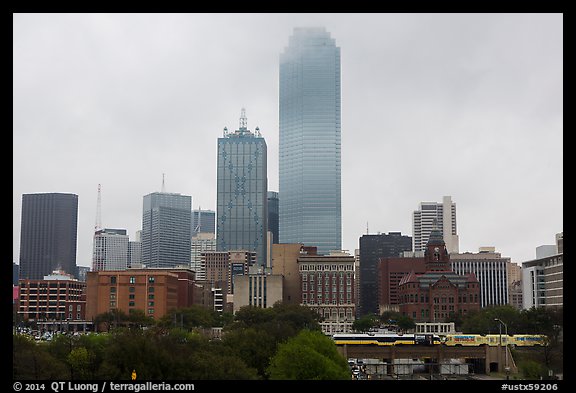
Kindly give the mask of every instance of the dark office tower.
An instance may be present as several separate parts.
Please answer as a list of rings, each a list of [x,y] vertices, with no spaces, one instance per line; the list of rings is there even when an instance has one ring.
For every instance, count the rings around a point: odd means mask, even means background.
[[[218,139],[217,186],[217,214],[216,247],[217,251],[243,250],[256,252],[258,265],[265,266],[267,255],[267,145],[257,126],[254,133],[247,129],[247,121],[244,108],[240,120],[240,128],[234,132],[230,132],[225,128],[223,137]]]
[[[296,28],[280,58],[279,84],[279,243],[300,243],[317,247],[318,255],[326,255],[332,250],[341,250],[341,87],[340,48],[335,45],[335,41],[324,28]]]
[[[267,197],[268,203],[268,231],[272,233],[273,237],[272,242],[274,244],[279,244],[279,205],[278,192],[268,191]]]
[[[210,233],[215,234],[215,211],[209,210],[192,210],[192,237],[199,233]]]
[[[190,266],[191,256],[191,215],[192,197],[175,193],[155,192],[144,196],[143,202],[143,213],[141,239],[142,254],[140,259],[146,268],[171,268],[181,266]]]
[[[23,194],[22,201],[22,213],[20,247],[20,266],[19,279],[42,279],[56,269],[60,269],[71,275],[77,276],[76,256],[77,242],[78,196],[74,194],[58,193],[41,193],[37,194]]]
[[[364,235],[359,239],[360,247],[360,293],[358,316],[363,316],[369,314],[380,314],[379,309],[379,282],[378,265],[380,258],[391,257],[399,257],[403,252],[412,250],[412,237],[403,235],[399,232],[389,232],[388,234]]]

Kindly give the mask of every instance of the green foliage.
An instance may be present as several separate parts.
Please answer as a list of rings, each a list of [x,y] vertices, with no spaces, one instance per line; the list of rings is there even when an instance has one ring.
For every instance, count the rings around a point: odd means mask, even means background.
[[[543,307],[526,310],[519,310],[510,305],[502,305],[496,306],[486,307],[476,312],[472,312],[463,319],[462,326],[463,333],[492,334],[500,333],[500,328],[504,335],[505,329],[495,318],[501,319],[507,326],[508,334],[544,334],[551,337],[556,333],[555,326],[560,329],[563,325],[562,309],[552,309]]]
[[[541,364],[533,360],[525,360],[518,364],[518,369],[522,375],[523,379],[538,380],[542,377],[547,376],[547,369]]]
[[[70,375],[65,365],[60,361],[52,356],[46,349],[45,345],[38,344],[28,337],[23,335],[13,335],[13,380],[36,380],[40,379],[51,380],[59,380],[70,379]]]
[[[379,319],[377,316],[373,315],[367,315],[355,320],[352,324],[352,329],[359,332],[365,332],[372,328],[378,327],[379,323]]]
[[[158,321],[158,326],[167,327],[179,327],[188,330],[196,328],[209,328],[223,325],[225,320],[216,312],[197,305],[190,306],[192,307],[174,309],[170,310],[167,314]]]
[[[268,371],[270,379],[275,380],[348,380],[350,376],[346,360],[343,356],[339,354],[332,340],[320,332],[316,331],[302,330],[298,335],[288,340],[286,343],[280,344],[276,355],[272,358]]]
[[[71,375],[71,379],[88,379],[90,376],[90,354],[85,347],[76,347],[70,352],[67,357],[67,361],[70,366],[72,372]]]
[[[253,327],[242,329],[237,329],[227,332],[222,339],[222,343],[230,348],[238,357],[244,361],[246,365],[255,369],[261,377],[265,377],[266,370],[270,358],[275,354],[277,347],[277,338],[271,333],[263,329],[258,329]]]

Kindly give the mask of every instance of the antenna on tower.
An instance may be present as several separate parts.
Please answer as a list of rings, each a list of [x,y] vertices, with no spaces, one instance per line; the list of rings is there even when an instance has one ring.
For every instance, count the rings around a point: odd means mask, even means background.
[[[162,185],[161,192],[164,193],[165,191],[165,173],[163,173],[162,176]]]
[[[247,119],[245,111],[245,108],[242,108],[241,110],[240,125],[240,129],[246,129],[247,127]]]
[[[368,222],[367,220],[366,231],[367,236],[369,233],[369,229]]]
[[[96,217],[95,228],[95,232],[100,230],[102,228],[101,219],[101,184],[98,184],[97,204]]]
[[[196,226],[194,230],[197,233],[201,231],[201,208],[199,205],[199,208],[198,213]]]

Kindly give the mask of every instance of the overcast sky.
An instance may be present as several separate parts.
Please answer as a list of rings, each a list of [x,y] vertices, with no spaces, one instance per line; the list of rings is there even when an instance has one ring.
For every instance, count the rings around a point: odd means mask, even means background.
[[[237,130],[242,106],[246,109],[249,130],[258,126],[268,145],[268,189],[278,192],[279,58],[295,27],[325,26],[341,49],[342,100],[342,216],[343,248],[353,253],[363,234],[398,232],[412,237],[412,214],[424,200],[439,202],[448,194],[456,204],[460,252],[477,252],[479,247],[491,246],[517,264],[535,258],[537,246],[555,243],[555,234],[563,231],[563,15],[551,13],[537,14],[328,14],[216,14],[13,14],[13,261],[19,262],[21,206],[22,193],[69,192],[79,195],[77,264],[90,267],[99,183],[101,187],[102,227],[126,229],[132,240],[141,227],[143,195],[160,190],[165,172],[165,191],[191,195],[194,209],[216,210],[217,141],[224,129]]]

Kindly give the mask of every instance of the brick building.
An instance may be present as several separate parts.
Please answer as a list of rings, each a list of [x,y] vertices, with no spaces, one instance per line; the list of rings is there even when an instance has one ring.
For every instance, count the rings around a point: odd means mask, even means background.
[[[194,272],[188,269],[159,269],[130,269],[123,271],[102,271],[88,272],[86,280],[86,297],[87,301],[86,318],[90,320],[100,314],[108,312],[114,309],[120,310],[127,314],[136,309],[144,311],[146,315],[158,319],[165,315],[170,309],[188,307],[194,304],[195,293],[198,289],[194,281]]]
[[[426,272],[425,262],[424,257],[395,257],[391,258],[381,258],[378,265],[379,284],[378,286],[379,290],[378,294],[379,312],[381,314],[386,311],[399,311],[399,305],[398,286],[402,278],[412,272],[418,274],[422,274]]]
[[[302,304],[309,307],[320,314],[324,318],[320,323],[323,333],[330,334],[350,331],[355,316],[354,279],[355,257],[343,252],[334,252],[329,255],[302,255],[297,259],[300,275]]]
[[[60,329],[64,325],[76,324],[85,321],[86,303],[85,292],[84,294],[85,283],[74,278],[69,274],[62,271],[56,271],[51,274],[44,277],[44,279],[19,279],[19,286],[18,313],[24,319],[48,326],[49,325]]]
[[[398,292],[399,310],[402,314],[410,317],[416,322],[448,322],[453,320],[455,315],[464,315],[472,311],[480,310],[480,285],[473,272],[461,276],[453,272],[450,266],[450,257],[448,253],[441,232],[435,228],[430,235],[424,255],[425,273],[419,274],[413,271],[403,277],[398,284]]]

